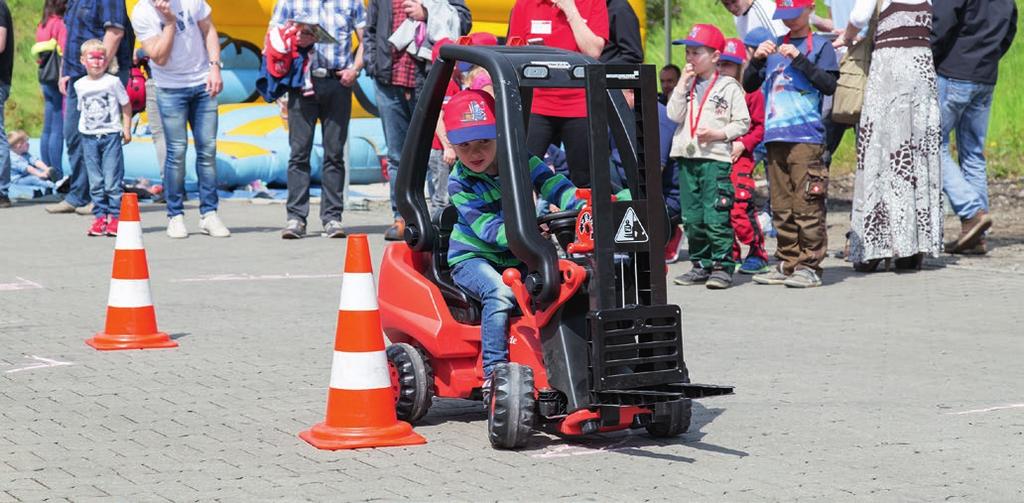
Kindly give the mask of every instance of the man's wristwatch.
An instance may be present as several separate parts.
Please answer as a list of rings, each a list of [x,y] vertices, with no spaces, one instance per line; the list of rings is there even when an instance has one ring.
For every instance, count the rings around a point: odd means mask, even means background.
[[[209,60],[209,66],[211,67],[215,66],[222,69],[223,65],[222,61],[219,60],[215,61],[211,60],[210,62]]]

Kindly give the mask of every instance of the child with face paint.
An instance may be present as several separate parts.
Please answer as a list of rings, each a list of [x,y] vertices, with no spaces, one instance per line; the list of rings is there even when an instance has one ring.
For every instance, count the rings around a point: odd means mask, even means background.
[[[131,141],[130,125],[131,107],[126,90],[120,80],[109,72],[115,71],[116,61],[109,61],[101,40],[91,39],[81,45],[81,61],[88,74],[75,82],[74,86],[78,99],[79,120],[78,129],[82,137],[82,150],[88,176],[90,195],[94,203],[93,210],[94,220],[88,231],[89,236],[117,235],[124,168],[122,145]]]

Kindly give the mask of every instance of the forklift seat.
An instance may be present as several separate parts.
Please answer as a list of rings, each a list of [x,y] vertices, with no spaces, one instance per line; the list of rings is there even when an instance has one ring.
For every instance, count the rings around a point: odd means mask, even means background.
[[[472,325],[479,325],[481,320],[481,305],[480,300],[473,297],[455,284],[451,276],[451,269],[448,263],[447,258],[450,237],[458,217],[457,209],[452,204],[433,214],[432,223],[436,231],[436,239],[431,250],[432,258],[428,276],[439,288],[453,318],[460,323]]]

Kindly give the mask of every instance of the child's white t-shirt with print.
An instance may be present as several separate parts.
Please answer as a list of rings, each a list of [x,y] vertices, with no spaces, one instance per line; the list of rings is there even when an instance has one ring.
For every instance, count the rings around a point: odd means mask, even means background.
[[[164,65],[149,61],[157,87],[177,89],[205,85],[209,70],[209,60],[204,36],[198,26],[198,22],[211,17],[211,8],[205,0],[170,0],[170,7],[176,18],[176,30],[169,56]],[[163,18],[152,4],[151,0],[140,0],[132,10],[131,21],[138,40],[143,41],[160,36],[165,25]]]
[[[98,135],[122,132],[122,106],[129,103],[129,98],[123,85],[117,77],[109,74],[105,74],[96,80],[86,75],[75,82],[74,86],[78,101],[78,108],[80,116],[78,127],[81,134]]]

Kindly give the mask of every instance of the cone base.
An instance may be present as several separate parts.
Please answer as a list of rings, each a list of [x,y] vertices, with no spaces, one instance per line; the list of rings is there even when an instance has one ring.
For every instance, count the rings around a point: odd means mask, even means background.
[[[105,351],[116,350],[143,349],[154,349],[173,348],[178,347],[178,343],[173,340],[165,333],[161,332],[145,335],[115,335],[99,333],[84,342],[97,350]]]
[[[396,421],[393,425],[385,427],[333,427],[321,422],[308,430],[299,433],[299,437],[320,450],[333,450],[367,448],[426,444],[426,439],[413,431],[412,426],[408,423],[401,421]]]

